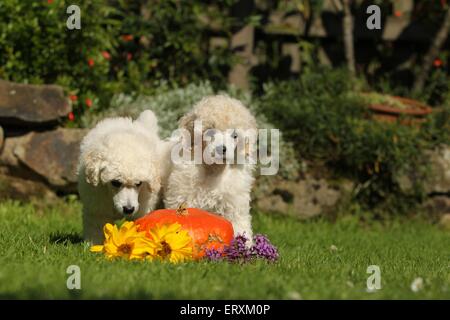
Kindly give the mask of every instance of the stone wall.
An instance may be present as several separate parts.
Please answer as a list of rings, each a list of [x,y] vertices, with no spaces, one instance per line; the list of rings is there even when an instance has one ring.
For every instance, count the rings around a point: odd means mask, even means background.
[[[80,129],[69,129],[60,127],[61,122],[71,111],[71,106],[61,87],[53,85],[36,85],[18,84],[0,80],[0,197],[22,199],[32,197],[51,197],[58,193],[76,193],[76,165],[78,157],[79,145],[85,131]]]
[[[71,129],[61,127],[62,120],[71,112],[71,106],[61,87],[50,85],[28,85],[12,83],[0,80],[0,198],[28,199],[32,197],[51,198],[59,194],[76,193],[76,169],[80,143],[87,130]],[[302,218],[310,218],[324,213],[332,214],[339,202],[349,197],[357,186],[349,180],[331,181],[306,169],[295,180],[287,181],[278,176],[270,177],[259,177],[253,193],[253,206],[266,212],[278,212]],[[423,205],[432,215],[450,214],[450,149],[448,145],[429,152],[429,161],[430,179],[424,183],[429,196]],[[399,177],[399,185],[406,192],[417,176],[412,172]]]

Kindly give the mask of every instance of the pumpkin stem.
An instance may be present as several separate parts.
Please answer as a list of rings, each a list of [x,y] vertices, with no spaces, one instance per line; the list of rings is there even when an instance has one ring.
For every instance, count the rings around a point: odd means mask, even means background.
[[[176,210],[176,213],[179,215],[185,216],[188,215],[187,203],[185,202],[183,202],[183,204],[182,202]]]

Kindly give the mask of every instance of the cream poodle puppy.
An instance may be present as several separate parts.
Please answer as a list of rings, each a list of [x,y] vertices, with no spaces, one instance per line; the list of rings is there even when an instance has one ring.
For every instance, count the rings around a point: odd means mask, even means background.
[[[168,183],[164,193],[164,204],[166,208],[175,208],[183,203],[190,207],[195,207],[219,214],[229,220],[234,228],[235,235],[242,234],[251,239],[252,235],[250,208],[250,193],[254,179],[253,174],[256,159],[250,149],[255,144],[257,124],[255,119],[248,109],[238,100],[224,95],[204,97],[192,110],[180,119],[179,126],[184,140],[189,147],[189,157],[185,157],[181,160],[173,161],[180,153],[172,151],[173,167],[168,179]]]
[[[107,223],[112,223],[116,220],[122,219],[133,220],[147,213],[155,208],[160,200],[161,174],[161,168],[159,150],[160,143],[156,118],[152,111],[146,110],[134,121],[130,118],[108,118],[98,123],[84,138],[81,143],[78,170],[78,188],[83,208],[83,234],[85,240],[95,244],[103,243],[103,226]]]

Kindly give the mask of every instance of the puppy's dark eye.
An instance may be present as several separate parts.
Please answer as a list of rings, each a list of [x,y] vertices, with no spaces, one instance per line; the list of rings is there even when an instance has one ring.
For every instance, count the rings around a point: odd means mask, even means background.
[[[141,181],[137,183],[136,182],[135,186],[138,187],[142,185],[142,182]]]
[[[119,188],[123,185],[122,184],[119,180],[112,180],[111,183],[112,186],[118,188]]]
[[[238,135],[236,131],[234,131],[231,136],[232,136],[233,139],[237,139],[238,137]]]

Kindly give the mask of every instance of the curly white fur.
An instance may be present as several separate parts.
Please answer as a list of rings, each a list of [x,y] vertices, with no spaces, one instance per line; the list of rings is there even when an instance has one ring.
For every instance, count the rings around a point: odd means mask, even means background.
[[[254,179],[253,174],[254,165],[249,163],[241,164],[232,164],[226,158],[223,164],[195,164],[191,162],[178,164],[174,164],[168,180],[168,185],[164,193],[164,203],[166,208],[175,208],[184,202],[190,207],[197,207],[223,216],[233,224],[235,234],[244,234],[251,239],[252,235],[250,208],[250,193]],[[256,131],[256,120],[245,106],[239,101],[224,95],[205,97],[188,113],[180,119],[180,128],[186,129],[193,135],[195,122],[200,120],[204,131],[209,129],[213,129],[222,132],[231,129],[252,129]]]
[[[83,204],[83,232],[85,240],[95,243],[101,243],[103,239],[102,229],[105,223],[111,223],[121,218],[134,219],[154,209],[160,199],[161,180],[160,145],[156,118],[150,110],[143,112],[135,122],[130,118],[109,118],[98,123],[84,138],[80,147],[80,155],[78,169],[78,187],[81,200]]]

